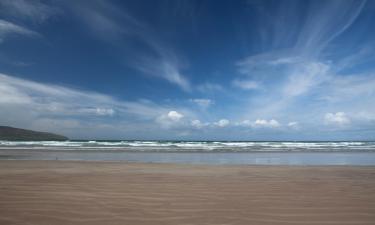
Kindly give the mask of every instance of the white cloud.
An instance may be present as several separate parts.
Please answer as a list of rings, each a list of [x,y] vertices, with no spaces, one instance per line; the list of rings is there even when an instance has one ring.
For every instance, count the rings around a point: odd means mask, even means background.
[[[226,119],[222,119],[214,123],[215,126],[221,127],[225,127],[229,125],[230,123],[230,121]]]
[[[289,122],[288,125],[288,127],[294,129],[298,130],[300,127],[299,123],[295,121],[291,122]]]
[[[341,125],[339,126],[346,125],[350,124],[351,121],[350,120],[344,112],[337,112],[335,113],[326,113],[324,117],[325,122],[328,124]]]
[[[280,127],[280,123],[276,120],[275,119],[267,120],[262,119],[258,119],[254,122],[253,127],[258,128],[264,127],[265,128],[275,128]]]
[[[207,108],[213,104],[215,103],[210,99],[198,98],[196,99],[190,99],[190,101],[194,103],[203,108]]]
[[[192,126],[199,129],[202,128],[202,124],[200,120],[192,120],[191,123]]]
[[[281,126],[281,125],[278,121],[273,119],[269,120],[262,119],[258,119],[254,121],[246,120],[244,120],[240,122],[239,122],[235,125],[239,126],[253,128],[276,128]]]
[[[244,80],[237,79],[233,80],[232,84],[235,86],[245,90],[250,90],[259,89],[260,87],[259,83],[255,81],[251,80]]]
[[[37,32],[30,30],[26,28],[7,21],[0,19],[0,43],[10,36],[15,35],[21,35],[25,36],[34,37],[40,36]]]
[[[183,114],[179,113],[176,111],[169,111],[167,115],[169,119],[175,122],[177,122],[181,120],[184,116]]]
[[[209,126],[209,123],[203,123],[199,120],[195,119],[197,120],[192,120],[191,122],[191,126],[194,128],[199,129]]]
[[[165,113],[161,115],[156,118],[156,122],[164,128],[168,128],[167,129],[171,128],[175,128],[183,126],[185,121],[183,121],[184,116],[183,114],[173,110],[166,113]]]

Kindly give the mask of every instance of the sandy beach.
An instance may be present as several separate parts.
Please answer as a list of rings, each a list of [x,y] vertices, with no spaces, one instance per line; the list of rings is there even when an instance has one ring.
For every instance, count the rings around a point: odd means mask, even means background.
[[[255,224],[259,225],[272,224],[323,224],[354,225],[375,224],[375,167],[335,166],[294,167],[286,166],[216,166],[103,162],[27,161],[0,161],[0,225],[21,224],[53,225],[58,224],[129,224],[133,225],[144,224],[216,224]]]

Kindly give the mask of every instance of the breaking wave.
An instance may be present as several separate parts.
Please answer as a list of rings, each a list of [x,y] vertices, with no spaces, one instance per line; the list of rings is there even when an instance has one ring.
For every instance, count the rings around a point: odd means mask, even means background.
[[[0,141],[0,149],[18,149],[16,148],[27,149],[66,150],[112,150],[135,151],[139,151],[143,152],[147,151],[154,152],[162,151],[171,152],[224,152],[270,152],[297,151],[304,152],[325,151],[329,152],[344,151],[375,151],[375,142],[243,142],[211,141],[96,141],[30,141],[26,142],[20,141]]]

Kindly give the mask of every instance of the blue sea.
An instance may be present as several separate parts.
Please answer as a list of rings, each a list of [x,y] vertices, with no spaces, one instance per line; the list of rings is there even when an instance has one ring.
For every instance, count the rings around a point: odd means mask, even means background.
[[[46,141],[30,142],[0,141],[0,160],[75,160],[108,161],[146,162],[155,163],[177,163],[200,164],[222,164],[265,165],[375,165],[375,142],[256,142],[203,141]]]

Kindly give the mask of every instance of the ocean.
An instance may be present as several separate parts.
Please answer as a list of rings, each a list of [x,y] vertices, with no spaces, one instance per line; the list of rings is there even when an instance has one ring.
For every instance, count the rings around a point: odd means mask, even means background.
[[[123,161],[136,162],[169,163],[210,164],[233,164],[256,165],[375,165],[375,142],[257,142],[201,141],[46,141],[30,142],[0,141],[0,159],[5,160],[77,160],[104,161]]]

